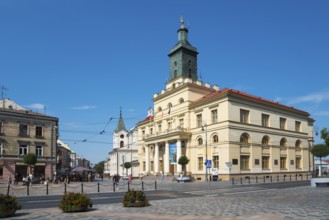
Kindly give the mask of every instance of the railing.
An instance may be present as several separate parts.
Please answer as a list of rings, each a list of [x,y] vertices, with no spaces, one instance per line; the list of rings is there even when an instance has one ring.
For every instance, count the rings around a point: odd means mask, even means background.
[[[259,177],[260,176],[248,176],[237,178],[232,177],[231,179],[231,183],[232,185],[236,185],[241,184],[239,185],[248,184],[267,183],[277,182],[296,181],[308,180],[311,179],[312,175],[313,174],[297,174],[293,175],[289,174],[291,175],[280,175],[274,176],[270,175],[266,176],[263,175]]]
[[[85,183],[87,182],[75,183],[51,184],[45,183],[47,184],[27,184],[22,186],[7,184],[9,185],[1,186],[0,184],[0,190],[1,192],[6,190],[8,195],[12,194],[17,196],[18,195],[28,195],[26,196],[35,195],[45,195],[65,194],[68,192],[92,193],[109,192],[114,192],[119,189],[123,191],[133,189],[145,191],[143,190],[157,190],[157,182],[155,181],[150,183],[146,183],[143,181],[139,182],[137,181],[130,184],[127,180],[122,182],[114,183],[110,182],[106,184],[98,182],[96,183]]]

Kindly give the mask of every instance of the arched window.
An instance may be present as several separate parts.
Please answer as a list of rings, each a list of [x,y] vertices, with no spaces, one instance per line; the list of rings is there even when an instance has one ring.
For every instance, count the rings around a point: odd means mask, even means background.
[[[283,147],[285,147],[287,144],[287,140],[284,138],[282,138],[280,142],[280,146]]]
[[[162,108],[160,107],[159,106],[157,111],[159,112],[162,112]]]
[[[269,137],[268,136],[264,136],[262,139],[262,145],[264,146],[268,146],[269,144]]]
[[[212,140],[213,143],[218,143],[218,135],[213,135]]]
[[[200,138],[197,140],[198,144],[198,145],[202,145],[203,144],[203,140],[204,139]]]
[[[302,148],[301,147],[301,141],[299,140],[297,140],[295,144],[295,148],[298,149]]]
[[[124,141],[120,141],[120,148],[124,147]]]
[[[248,144],[249,142],[249,137],[250,139],[249,134],[245,133],[243,133],[240,138],[240,143],[244,144]]]
[[[184,99],[182,98],[179,99],[179,104],[180,104],[184,103]]]

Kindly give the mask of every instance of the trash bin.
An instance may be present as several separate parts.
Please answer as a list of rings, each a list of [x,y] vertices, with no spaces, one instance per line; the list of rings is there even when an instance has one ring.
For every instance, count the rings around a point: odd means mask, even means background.
[[[218,181],[218,175],[213,175],[212,177],[212,181]]]

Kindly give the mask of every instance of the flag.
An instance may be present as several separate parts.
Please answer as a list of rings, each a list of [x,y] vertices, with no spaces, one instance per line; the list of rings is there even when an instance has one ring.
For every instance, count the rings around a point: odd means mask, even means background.
[[[153,110],[154,109],[150,108],[149,107],[148,114],[147,118],[150,119],[152,118],[153,114]]]

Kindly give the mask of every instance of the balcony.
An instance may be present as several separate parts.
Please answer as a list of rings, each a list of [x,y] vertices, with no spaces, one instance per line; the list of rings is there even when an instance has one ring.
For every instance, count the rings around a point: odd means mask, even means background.
[[[189,129],[178,126],[177,128],[173,129],[167,129],[163,131],[159,132],[156,132],[152,134],[147,134],[143,136],[143,140],[146,141],[151,141],[157,139],[170,137],[174,136],[178,136],[184,138],[186,138],[186,136],[190,136],[191,135],[191,131],[190,133]]]

